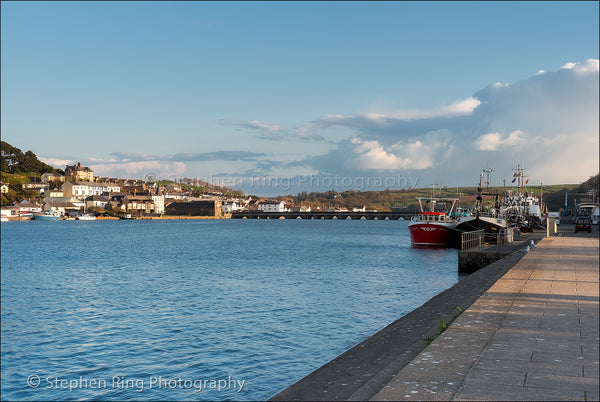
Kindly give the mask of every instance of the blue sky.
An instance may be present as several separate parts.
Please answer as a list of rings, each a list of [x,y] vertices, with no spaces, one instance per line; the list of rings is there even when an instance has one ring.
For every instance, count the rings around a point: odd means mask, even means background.
[[[236,187],[252,194],[280,195],[305,190],[401,188],[416,183],[419,188],[434,182],[451,186],[475,184],[482,169],[489,163],[498,182],[510,176],[518,161],[525,165],[533,182],[560,183],[581,181],[598,172],[598,55],[599,43],[598,2],[217,2],[1,2],[1,123],[2,139],[58,167],[78,161],[93,168],[97,175],[125,177],[199,178]]]

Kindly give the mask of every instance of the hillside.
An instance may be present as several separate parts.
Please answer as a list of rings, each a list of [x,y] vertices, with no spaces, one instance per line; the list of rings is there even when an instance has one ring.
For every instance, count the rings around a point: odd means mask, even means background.
[[[568,190],[568,202],[567,209],[572,209],[576,202],[598,202],[598,195],[600,192],[600,174],[596,174],[584,182],[578,185],[568,186],[554,186],[560,188],[551,194],[544,195],[544,200],[549,207],[549,211],[559,211],[564,210],[565,204],[565,190]],[[595,191],[596,196],[591,195]]]
[[[276,197],[292,204],[300,204],[320,209],[339,208],[365,207],[371,210],[388,211],[392,208],[403,208],[411,212],[416,209],[416,197],[432,197],[432,188],[420,188],[422,189],[398,190],[370,191],[360,192],[351,190],[339,193],[334,191],[322,192],[300,193],[295,196],[291,195]],[[556,185],[544,186],[543,190],[538,186],[531,186],[527,188],[528,193],[538,197],[542,195],[544,204],[548,205],[549,210],[558,210],[563,204],[564,190],[571,191],[586,184],[566,184],[564,185]],[[435,190],[435,197],[460,198],[460,205],[469,206],[474,202],[478,190],[474,187],[443,188]],[[503,192],[502,188],[490,189],[490,192]]]

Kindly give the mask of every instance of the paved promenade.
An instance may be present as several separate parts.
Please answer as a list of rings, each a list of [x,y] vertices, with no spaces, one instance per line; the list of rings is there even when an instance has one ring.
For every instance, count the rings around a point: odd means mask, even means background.
[[[371,400],[599,400],[599,246],[598,233],[595,229],[592,234],[563,233],[559,236],[542,240],[486,292],[458,317],[450,327],[393,377]]]

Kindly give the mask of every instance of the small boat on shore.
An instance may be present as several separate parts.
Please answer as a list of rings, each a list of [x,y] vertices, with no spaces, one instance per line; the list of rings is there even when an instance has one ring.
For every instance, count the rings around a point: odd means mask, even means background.
[[[33,216],[35,220],[44,221],[55,221],[60,220],[61,216],[59,212],[53,212],[49,210],[47,210],[41,213],[37,213],[33,214]]]
[[[77,220],[82,220],[87,221],[96,220],[96,216],[95,216],[92,214],[84,214],[76,217]]]

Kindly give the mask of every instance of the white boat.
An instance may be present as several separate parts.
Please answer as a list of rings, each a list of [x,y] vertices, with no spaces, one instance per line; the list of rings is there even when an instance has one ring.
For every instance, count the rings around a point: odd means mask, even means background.
[[[86,220],[84,221],[96,220],[96,217],[92,214],[84,214],[76,217],[77,220]]]
[[[8,222],[9,220],[10,219],[6,216],[5,215],[1,215],[1,217],[0,221],[3,222]]]

